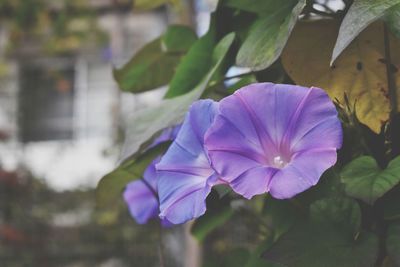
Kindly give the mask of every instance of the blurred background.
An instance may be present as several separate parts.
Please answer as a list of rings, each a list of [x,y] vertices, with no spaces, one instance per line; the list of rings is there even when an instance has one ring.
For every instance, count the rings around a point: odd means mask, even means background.
[[[111,68],[122,66],[142,46],[162,34],[169,24],[177,23],[188,25],[201,35],[207,30],[210,12],[215,8],[216,0],[185,0],[173,7],[166,5],[147,12],[134,11],[130,0],[0,0],[0,266],[158,266],[157,237],[155,222],[141,227],[131,218],[121,198],[116,206],[100,210],[95,207],[95,186],[100,178],[117,166],[124,126],[127,119],[131,113],[148,105],[156,105],[167,88],[137,95],[122,93],[113,80]],[[177,227],[166,232],[165,240],[168,244],[169,266],[184,266],[183,253],[184,229]]]

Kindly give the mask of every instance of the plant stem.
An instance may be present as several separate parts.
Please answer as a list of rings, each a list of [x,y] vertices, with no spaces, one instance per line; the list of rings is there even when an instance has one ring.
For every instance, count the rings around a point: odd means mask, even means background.
[[[159,233],[158,248],[159,264],[160,267],[164,267],[163,249],[163,245],[162,230],[163,229],[162,226],[161,219],[159,222]]]
[[[386,70],[388,86],[389,98],[390,103],[391,107],[390,118],[391,120],[393,117],[397,112],[397,96],[395,80],[394,81],[392,69],[390,50],[390,43],[388,30],[386,25],[384,23],[384,36],[385,56]]]

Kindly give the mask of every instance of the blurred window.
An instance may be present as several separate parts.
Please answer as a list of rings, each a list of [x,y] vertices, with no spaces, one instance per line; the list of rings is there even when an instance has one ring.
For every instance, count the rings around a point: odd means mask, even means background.
[[[53,140],[65,140],[72,139],[73,135],[74,91],[74,63],[70,60],[57,59],[47,60],[33,62],[23,63],[20,69],[20,83],[19,106],[20,113],[19,124],[19,135],[22,142]]]

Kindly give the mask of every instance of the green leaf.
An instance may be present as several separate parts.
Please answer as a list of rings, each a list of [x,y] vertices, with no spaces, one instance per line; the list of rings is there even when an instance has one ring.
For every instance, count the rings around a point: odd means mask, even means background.
[[[243,77],[239,79],[239,80],[229,87],[228,93],[231,94],[232,94],[237,90],[241,88],[250,84],[255,83],[257,82],[256,78],[254,74],[250,74],[248,75]]]
[[[224,267],[242,267],[245,265],[248,260],[250,256],[250,254],[247,249],[241,248],[237,248],[230,252],[230,253],[225,259],[221,265],[219,266]]]
[[[353,240],[342,233],[331,228],[322,229],[318,226],[309,224],[302,224],[297,226],[292,230],[283,236],[268,250],[262,255],[267,259],[278,262],[291,267],[307,267],[336,266],[347,267],[362,266],[364,267],[373,266],[377,258],[378,244],[378,240],[376,236],[370,233],[363,233],[359,235],[357,240]]]
[[[172,79],[164,98],[172,98],[186,93],[192,90],[199,82],[215,63],[217,59],[213,59],[213,50],[217,41],[216,16],[215,13],[211,15],[210,26],[208,32],[195,43],[190,49],[179,65],[175,75]],[[228,62],[224,61],[216,71],[212,78],[210,79],[210,83],[224,75],[227,69],[231,64]],[[218,55],[217,50],[214,54]],[[228,66],[224,66],[228,63]]]
[[[387,220],[396,220],[400,219],[400,190],[392,190],[386,195],[385,196],[384,205],[383,210],[384,208],[384,219]]]
[[[261,242],[261,244],[255,249],[253,253],[251,253],[248,261],[244,267],[279,267],[283,266],[283,265],[261,258],[261,254],[266,250],[273,244],[274,240],[273,236],[269,236],[268,238]]]
[[[210,195],[207,199],[207,208],[206,213],[195,221],[191,229],[192,234],[198,241],[202,241],[207,235],[215,229],[220,226],[228,220],[234,214],[233,210],[230,204],[230,199],[225,197],[226,198],[219,199],[218,193],[216,191],[212,191]]]
[[[373,266],[377,258],[378,250],[378,239],[374,234],[365,232],[355,235],[347,231],[343,231],[343,228],[352,229],[359,226],[360,218],[360,211],[354,211],[360,208],[353,200],[342,200],[328,199],[324,201],[318,201],[311,206],[310,213],[310,220],[301,222],[295,225],[290,231],[285,234],[263,254],[264,258],[284,264],[291,267],[304,267],[337,266],[345,267],[360,266]]]
[[[237,56],[236,61],[239,66],[248,67],[254,70],[261,70],[267,68],[277,60],[283,49],[296,22],[300,13],[305,5],[305,0],[300,0],[296,6],[294,1],[284,1],[284,3],[279,0],[268,0],[272,3],[279,3],[279,7],[273,12],[267,13],[262,17],[256,21],[249,34],[240,48]]]
[[[396,37],[400,39],[400,4],[397,4],[389,9],[385,12],[385,16],[383,18],[386,24],[390,30]]]
[[[354,236],[358,234],[360,230],[361,218],[361,211],[359,206],[356,201],[348,198],[339,197],[335,198],[325,199],[319,200],[313,203],[310,207],[311,220],[317,224],[331,224],[340,231],[344,231],[350,235]]]
[[[273,198],[269,195],[265,198],[265,202],[262,213],[269,225],[273,228],[274,232],[274,237],[276,238],[280,237],[283,233],[287,232],[294,224],[295,222],[301,215],[299,212],[298,208],[293,205],[289,199],[282,200]]]
[[[385,170],[381,170],[374,159],[369,156],[363,156],[354,160],[344,167],[341,174],[345,186],[345,190],[348,195],[362,200],[372,205],[375,201],[400,182],[400,156],[390,162]]]
[[[121,90],[136,93],[146,91],[168,84],[175,72],[184,55],[195,42],[197,38],[194,32],[188,27],[177,25],[173,25],[168,28],[165,34],[149,43],[135,54],[128,63],[119,69],[114,69],[113,74]]]
[[[396,266],[400,266],[400,222],[397,222],[390,225],[389,226],[387,234],[387,238],[386,245],[388,254],[391,259]]]
[[[235,37],[234,32],[224,37],[217,45],[214,51],[214,56],[218,59],[210,71],[206,74],[198,85],[190,92],[178,97],[163,100],[158,106],[145,109],[132,115],[130,126],[127,131],[126,138],[122,150],[122,161],[124,161],[139,150],[144,148],[142,144],[151,139],[152,136],[157,132],[168,127],[179,124],[184,118],[187,111],[192,103],[200,97],[214,73],[220,65],[228,51]]]
[[[149,164],[159,155],[163,154],[168,148],[171,142],[163,142],[151,148],[135,159],[131,159],[103,177],[99,182],[96,189],[96,202],[98,207],[103,207],[110,202],[116,197],[121,195],[121,192],[125,185],[131,181],[143,178],[142,177],[143,173]]]
[[[342,52],[361,31],[367,27],[367,26],[381,17],[393,6],[400,3],[400,0],[355,0],[348,11],[342,22],[340,27],[338,36],[333,52],[331,60],[331,65]]]

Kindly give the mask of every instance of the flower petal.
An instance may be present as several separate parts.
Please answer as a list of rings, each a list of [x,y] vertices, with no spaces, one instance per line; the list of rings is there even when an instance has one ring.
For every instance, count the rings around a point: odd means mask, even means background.
[[[163,157],[160,163],[156,166],[158,173],[158,190],[160,202],[160,217],[165,218],[175,224],[182,223],[193,218],[198,217],[205,212],[205,200],[211,189],[211,186],[217,181],[218,177],[215,172],[211,167],[203,146],[204,140],[204,134],[211,124],[218,111],[218,104],[211,100],[199,100],[193,104],[182,125],[177,137]]]
[[[290,85],[277,85],[270,83],[259,83],[244,87],[222,100],[219,106],[220,112],[216,117],[214,122],[206,134],[205,145],[214,168],[220,175],[220,179],[227,181],[236,192],[246,197],[250,197],[273,189],[275,195],[283,198],[303,191],[316,183],[322,173],[336,162],[336,148],[340,148],[342,141],[342,131],[335,107],[325,92],[321,89]],[[313,161],[313,157],[325,150],[329,150],[329,155]],[[282,181],[289,181],[281,187]],[[265,175],[261,175],[264,166]],[[250,186],[245,183],[256,183]],[[294,177],[300,177],[297,181]],[[272,184],[276,184],[274,190]]]
[[[290,163],[276,173],[272,179],[269,186],[269,190],[272,196],[275,198],[281,199],[290,198],[316,184],[324,171],[336,163],[337,154],[335,148],[331,148],[329,149],[313,149],[295,154]]]
[[[123,197],[128,206],[131,215],[139,224],[143,224],[147,222],[149,218],[153,217],[157,217],[159,210],[159,206],[158,201],[154,194],[145,183],[141,180],[135,180],[137,181],[130,182],[123,193]]]
[[[230,182],[230,184],[235,192],[239,193],[244,197],[250,199],[255,195],[265,193],[269,188],[269,183],[270,181],[278,170],[278,169],[267,167],[257,167],[249,169],[241,174],[236,178]]]

